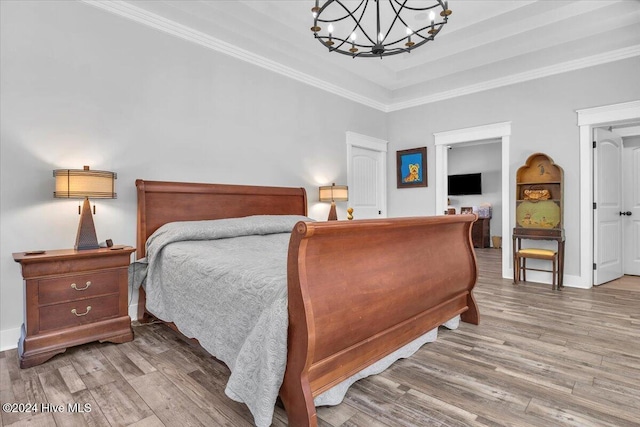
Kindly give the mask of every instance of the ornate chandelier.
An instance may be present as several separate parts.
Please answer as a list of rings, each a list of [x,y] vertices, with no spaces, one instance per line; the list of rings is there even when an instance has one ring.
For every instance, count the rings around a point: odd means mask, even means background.
[[[446,23],[452,11],[448,9],[448,1],[438,0],[368,0],[352,1],[328,0],[321,6],[317,0],[313,9],[314,24],[311,28],[316,39],[330,51],[354,57],[383,57],[411,51],[427,42],[432,41]]]

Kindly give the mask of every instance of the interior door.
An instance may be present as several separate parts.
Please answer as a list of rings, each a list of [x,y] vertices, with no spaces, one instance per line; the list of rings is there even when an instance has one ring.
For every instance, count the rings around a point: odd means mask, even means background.
[[[597,128],[594,132],[595,147],[594,152],[594,201],[596,205],[594,212],[594,286],[619,278],[623,275],[622,248],[622,209],[622,139],[610,131]]]
[[[372,149],[356,146],[352,146],[351,151],[349,173],[349,206],[354,209],[353,215],[355,219],[386,218],[385,192],[386,186],[386,178],[383,157],[387,153]]]
[[[633,142],[629,144],[625,140],[625,145],[623,149],[624,174],[623,185],[624,202],[622,211],[625,215],[622,216],[622,220],[624,248],[623,259],[624,257],[624,274],[633,275],[640,275],[640,141]]]

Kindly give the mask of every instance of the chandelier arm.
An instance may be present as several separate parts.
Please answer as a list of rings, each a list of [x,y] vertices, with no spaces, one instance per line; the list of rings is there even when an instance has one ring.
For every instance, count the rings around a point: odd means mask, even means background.
[[[352,57],[356,56],[365,58],[374,57],[378,58],[382,55],[378,54],[374,54],[370,52],[361,52],[354,54],[350,52],[340,50],[328,49],[331,51]],[[381,56],[388,56],[402,53],[409,52],[409,49],[403,48],[394,48],[387,51]]]
[[[376,35],[378,38],[380,34],[381,34],[380,19],[380,6],[381,0],[377,0],[376,3],[376,8],[377,24],[377,28]],[[381,43],[382,43],[383,40],[377,40]]]
[[[353,12],[348,9],[340,0],[328,0],[326,4],[319,10],[317,14],[316,21],[324,23],[332,23],[341,21],[350,17],[353,19],[355,19],[353,15],[364,3],[365,6],[363,10],[363,15],[366,8],[367,3],[368,5],[368,0],[361,0],[361,1],[357,8],[353,10]],[[321,14],[327,6],[334,2],[335,2],[343,8],[347,14],[341,17],[333,19],[320,19]]]
[[[441,22],[435,23],[434,24],[438,31],[434,34],[430,34],[427,36],[425,36],[421,33],[431,28],[430,24],[424,27],[423,27],[418,30],[417,30],[412,34],[426,41],[433,40],[435,40],[434,39],[436,35],[444,25],[446,22],[442,21]],[[413,46],[413,48],[415,48],[423,44],[421,43]]]
[[[442,7],[444,11],[444,6],[442,0],[436,0],[438,3],[428,7],[420,8],[408,6],[404,6],[404,8],[409,10],[416,11],[425,11],[439,7]],[[400,1],[398,0],[391,0],[396,3],[400,6]]]
[[[433,39],[431,36],[426,38],[422,37],[421,36],[422,40],[418,42],[413,46],[412,45],[412,49],[414,49],[421,46],[430,41],[434,41],[434,37]]]
[[[398,10],[396,10],[391,0],[389,4],[395,15],[395,16],[390,25],[384,38],[386,40],[394,26],[397,20],[400,20],[408,29],[408,26],[400,16],[405,5],[408,0],[404,0],[403,4],[402,4]],[[402,38],[395,41],[382,45],[386,47],[388,46],[392,46],[397,43],[404,39],[406,37],[402,37]]]
[[[365,37],[373,44],[375,44],[375,41],[371,39],[371,38],[367,32],[360,24],[365,13],[367,9],[368,4],[368,0],[367,0],[360,16],[356,21],[355,17],[354,20],[356,23],[356,27],[351,31],[354,32],[356,28],[359,28],[362,32],[364,37]],[[359,44],[354,44],[360,47],[367,47],[367,46]]]
[[[356,26],[352,32],[357,28],[361,30],[364,36],[373,44],[375,44],[374,39],[372,39],[364,28],[360,24],[362,18],[366,12],[368,4],[368,0],[362,0],[356,9],[352,12],[339,0],[330,0],[320,9],[314,22],[317,27],[317,22],[330,23],[338,22],[348,18],[352,18],[356,24]],[[329,4],[333,3],[334,1],[344,9],[347,14],[339,18],[333,19],[320,19],[321,14]],[[364,4],[360,17],[356,18],[353,14],[363,6]],[[317,38],[327,39],[329,37],[323,36],[318,36]],[[333,47],[329,50],[337,50],[339,47]],[[355,44],[361,47],[369,47],[365,45]],[[343,41],[340,46],[341,46],[346,42],[342,39],[337,39]],[[332,36],[332,40],[337,38]]]

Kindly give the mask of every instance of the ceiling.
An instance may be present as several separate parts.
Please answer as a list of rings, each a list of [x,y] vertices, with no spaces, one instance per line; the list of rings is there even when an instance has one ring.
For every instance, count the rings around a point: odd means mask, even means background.
[[[89,4],[102,8],[169,33],[384,111],[392,111],[475,92],[640,55],[640,0],[553,0],[519,0],[513,1],[449,0],[449,8],[454,12],[436,39],[411,52],[382,58],[355,58],[330,52],[313,38],[311,9],[314,0],[239,1],[140,0],[92,2],[85,0]],[[425,14],[416,13],[412,18],[418,21],[428,19]],[[343,1],[348,5],[359,1]]]

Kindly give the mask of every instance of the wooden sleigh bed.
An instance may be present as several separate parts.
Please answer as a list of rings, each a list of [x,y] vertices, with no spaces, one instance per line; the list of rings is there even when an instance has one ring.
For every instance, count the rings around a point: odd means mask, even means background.
[[[288,312],[287,362],[280,394],[291,426],[317,426],[314,397],[459,314],[462,321],[478,325],[479,313],[472,292],[477,276],[476,262],[470,232],[475,215],[451,215],[447,216],[323,222],[298,222],[292,231],[289,243],[287,266]],[[145,257],[145,245],[149,236],[161,226],[171,222],[234,218],[256,215],[307,215],[307,198],[304,188],[269,187],[148,181],[137,180],[138,207],[137,224],[137,258]],[[145,317],[145,291],[140,287],[138,318]]]

